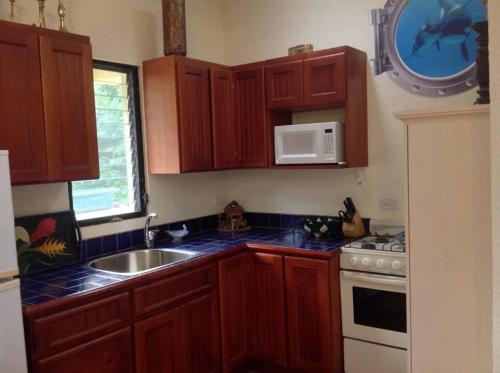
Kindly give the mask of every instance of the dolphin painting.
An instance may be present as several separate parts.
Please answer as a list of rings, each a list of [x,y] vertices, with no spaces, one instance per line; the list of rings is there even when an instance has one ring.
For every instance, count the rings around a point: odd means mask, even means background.
[[[418,52],[434,45],[440,50],[442,43],[452,45],[460,46],[461,53],[463,58],[468,61],[470,57],[467,48],[467,39],[470,34],[470,29],[472,25],[472,19],[466,8],[472,0],[468,0],[466,3],[462,4],[452,0],[438,0],[441,8],[441,16],[439,22],[432,22],[429,20],[422,27],[417,34],[412,48],[412,54],[405,59],[415,56],[418,56]]]

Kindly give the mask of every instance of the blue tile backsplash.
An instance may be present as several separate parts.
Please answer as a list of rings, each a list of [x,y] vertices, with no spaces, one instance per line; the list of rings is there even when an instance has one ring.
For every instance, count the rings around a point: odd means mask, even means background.
[[[143,230],[139,229],[114,235],[91,239],[83,241],[81,259],[91,259],[131,249],[131,248],[143,246]],[[300,222],[305,215],[297,215],[277,214],[248,212],[245,215],[250,226],[261,228],[281,228],[285,229],[296,228],[300,228]],[[216,229],[218,222],[217,215],[202,217],[163,225],[153,228],[164,230],[162,231],[181,229],[183,224],[188,227],[190,234],[195,234]],[[166,233],[162,232],[157,237],[160,242],[168,238]],[[336,233],[341,236],[341,231]]]

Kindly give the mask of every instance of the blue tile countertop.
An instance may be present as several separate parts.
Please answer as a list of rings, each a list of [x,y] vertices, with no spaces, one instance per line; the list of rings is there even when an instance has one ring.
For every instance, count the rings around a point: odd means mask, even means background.
[[[220,233],[216,231],[211,231],[192,235],[180,243],[161,243],[157,246],[164,248],[172,248],[183,249],[201,252],[205,255],[215,254],[245,244],[260,244],[264,245],[327,252],[331,252],[341,247],[346,239],[336,237],[317,240],[296,229],[279,229],[257,228],[244,233]],[[21,278],[21,290],[22,302],[24,306],[36,305],[51,300],[62,297],[75,295],[140,276],[126,276],[110,274],[89,268],[88,261],[77,264],[62,267],[38,274]],[[139,249],[136,247],[129,250]]]

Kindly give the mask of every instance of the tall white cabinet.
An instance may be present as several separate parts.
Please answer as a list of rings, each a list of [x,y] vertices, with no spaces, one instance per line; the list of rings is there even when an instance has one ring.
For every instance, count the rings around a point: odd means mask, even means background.
[[[406,182],[407,196],[406,203],[407,219],[408,317],[410,338],[409,369],[412,373],[454,373],[458,372],[471,373],[491,372],[492,268],[491,260],[490,131],[489,106],[475,106],[448,110],[407,112],[395,115],[404,122],[406,141]]]

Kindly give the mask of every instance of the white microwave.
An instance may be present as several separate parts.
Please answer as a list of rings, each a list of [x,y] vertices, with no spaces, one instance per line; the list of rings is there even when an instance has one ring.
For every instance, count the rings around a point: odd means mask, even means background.
[[[330,122],[326,123],[317,123],[279,126],[274,126],[275,144],[275,161],[277,165],[292,164],[333,164],[344,163],[344,124],[339,122]]]

